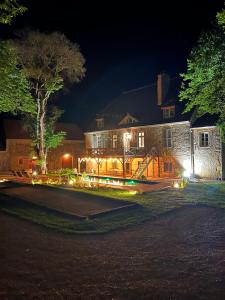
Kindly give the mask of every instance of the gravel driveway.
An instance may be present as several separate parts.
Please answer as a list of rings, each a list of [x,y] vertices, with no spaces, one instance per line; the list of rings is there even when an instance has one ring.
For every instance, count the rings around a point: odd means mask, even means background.
[[[0,214],[0,299],[113,299],[225,299],[225,211],[221,209],[197,206],[181,208],[136,227],[104,235],[88,236],[75,236],[61,234],[47,230],[10,216]]]

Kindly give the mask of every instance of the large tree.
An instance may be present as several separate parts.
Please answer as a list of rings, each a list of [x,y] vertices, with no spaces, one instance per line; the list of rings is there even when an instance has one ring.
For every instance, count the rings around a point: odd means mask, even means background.
[[[35,104],[30,93],[29,88],[29,84],[25,76],[23,71],[18,67],[18,63],[15,51],[11,48],[9,43],[4,41],[0,41],[0,112],[9,112],[15,114],[26,112],[26,113],[30,112],[35,113]],[[13,18],[19,14],[22,14],[26,9],[25,7],[20,5],[17,0],[4,0],[0,5],[0,23],[6,24],[10,24]]]
[[[218,124],[222,129],[225,134],[225,37],[223,29],[219,24],[215,26],[209,31],[201,34],[197,46],[194,47],[187,62],[187,72],[181,75],[183,79],[180,95],[180,99],[186,102],[186,111],[189,111],[193,109],[196,111],[196,116],[199,117],[207,113],[212,114],[218,114]],[[222,26],[223,14],[219,14],[218,17]]]
[[[224,31],[225,29],[225,9],[221,10],[223,11],[217,13],[217,16],[218,24],[223,27]],[[225,2],[224,3],[225,5]]]
[[[17,53],[20,64],[25,73],[26,78],[29,80],[31,92],[36,101],[37,106],[36,117],[36,136],[38,156],[41,162],[41,167],[42,173],[46,173],[47,169],[46,163],[47,155],[46,139],[47,121],[46,117],[48,112],[48,105],[53,95],[64,87],[68,83],[75,83],[80,81],[84,77],[85,73],[84,65],[85,61],[78,45],[71,42],[62,33],[55,32],[48,34],[37,31],[24,31],[19,38],[13,41],[12,44]]]
[[[26,112],[27,113],[35,113],[36,109],[36,105],[32,98],[29,88],[29,84],[27,80],[23,71],[18,67],[18,63],[16,55],[14,50],[10,47],[8,43],[2,41],[0,44],[0,112],[9,112],[15,114]]]
[[[58,131],[56,131],[56,123],[63,113],[63,110],[62,110],[55,106],[51,106],[48,110],[48,112],[45,119],[46,123],[44,138],[46,158],[47,159],[48,152],[52,149],[54,149],[58,147],[63,142],[65,135],[66,137],[66,132]],[[36,132],[37,127],[35,115],[33,114],[24,114],[23,121],[24,127],[25,129],[29,134],[32,139],[35,152],[34,153],[35,155],[38,151],[39,144],[37,139]]]
[[[22,5],[16,0],[5,0],[1,3],[0,4],[0,23],[7,24],[11,24],[13,18],[17,16],[18,15],[23,14],[27,9],[26,7]]]

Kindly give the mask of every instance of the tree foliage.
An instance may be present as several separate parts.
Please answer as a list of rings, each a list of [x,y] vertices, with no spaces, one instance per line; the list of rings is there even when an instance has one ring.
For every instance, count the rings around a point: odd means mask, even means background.
[[[187,62],[187,72],[181,75],[183,79],[180,95],[180,99],[186,101],[186,112],[195,109],[197,113],[197,117],[204,115],[206,113],[213,114],[217,114],[219,118],[218,124],[225,130],[225,42],[224,33],[221,27],[216,26],[212,30],[201,35],[196,47],[194,47]]]
[[[217,17],[218,23],[222,28],[223,26],[224,31],[225,29],[225,9],[221,10],[223,11],[217,13]],[[225,6],[225,1],[224,4]]]
[[[23,14],[27,9],[27,8],[19,4],[17,0],[5,0],[1,3],[0,4],[0,23],[7,24],[11,24],[13,18],[17,16],[18,15]]]
[[[56,32],[48,34],[37,31],[30,31],[29,30],[21,33],[19,37],[11,42],[18,56],[19,62],[24,71],[26,77],[29,81],[32,95],[35,99],[37,104],[36,121],[36,137],[37,149],[40,160],[43,162],[42,167],[42,173],[46,173],[46,161],[48,149],[48,143],[56,145],[60,139],[60,136],[52,138],[46,138],[48,134],[48,122],[51,121],[47,118],[48,110],[48,104],[53,94],[60,90],[68,83],[77,83],[84,77],[85,73],[84,65],[85,61],[83,56],[81,53],[78,45],[71,42],[63,34]]]
[[[32,98],[31,94],[29,90],[29,85],[24,73],[18,66],[17,58],[15,53],[8,43],[2,41],[0,44],[0,112],[10,112],[14,114],[24,112],[29,112],[34,113],[36,110],[36,105]]]
[[[66,135],[66,133],[62,131],[58,132],[56,132],[56,124],[59,119],[63,113],[63,110],[62,110],[55,106],[52,106],[49,110],[47,115],[46,118],[46,127],[44,137],[46,150],[49,151],[49,150],[57,148],[63,141]],[[29,114],[25,114],[23,120],[24,127],[26,131],[28,131],[32,139],[34,147],[36,151],[36,155],[38,151],[38,141],[36,136],[37,126],[35,115]]]

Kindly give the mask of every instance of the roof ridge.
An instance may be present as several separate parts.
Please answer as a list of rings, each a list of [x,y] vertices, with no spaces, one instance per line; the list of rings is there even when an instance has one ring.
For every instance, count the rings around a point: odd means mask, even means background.
[[[124,94],[136,91],[149,87],[154,86],[152,85],[156,85],[156,82],[149,84],[141,87],[129,90],[121,92],[123,93],[121,94]]]

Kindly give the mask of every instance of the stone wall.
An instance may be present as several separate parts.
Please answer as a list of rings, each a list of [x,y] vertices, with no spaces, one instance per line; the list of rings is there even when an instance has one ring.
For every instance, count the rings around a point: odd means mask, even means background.
[[[217,179],[221,178],[222,172],[222,145],[221,141],[220,132],[218,128],[214,127],[208,127],[203,128],[193,128],[193,142],[194,162],[194,166],[195,174],[201,177],[206,178]],[[201,147],[199,139],[200,139],[200,134],[204,132],[209,132],[209,147]]]
[[[123,134],[127,132],[131,134],[130,147],[138,147],[138,132],[144,132],[144,146],[143,152],[147,153],[152,151],[153,149],[156,155],[156,159],[150,163],[148,170],[144,174],[145,176],[152,177],[171,177],[171,176],[175,177],[185,170],[191,171],[191,162],[190,158],[191,154],[190,131],[190,122],[183,122],[181,123],[176,123],[161,125],[136,127],[119,129],[93,133],[85,133],[86,143],[86,148],[93,148],[95,147],[93,135],[102,136],[102,140],[104,140],[103,146],[106,148],[112,149],[112,136],[116,133],[118,141],[118,148],[123,148]],[[172,147],[166,149],[165,136],[165,131],[170,127],[172,134]],[[138,162],[142,161],[142,158],[133,159],[131,166],[133,173],[138,168]],[[173,166],[171,172],[164,172],[164,161],[170,162],[171,160]]]
[[[0,171],[8,171],[9,169],[9,157],[7,151],[0,151]]]
[[[31,140],[27,139],[28,140],[22,139],[8,139],[6,143],[6,151],[0,151],[0,171],[17,170],[27,170],[31,168],[31,162],[33,154],[33,149],[32,145]],[[73,158],[73,167],[77,167],[77,160],[80,155],[84,150],[84,141],[80,140],[76,141],[72,140],[65,140],[62,145],[57,148],[50,151],[47,159],[48,163],[48,170],[56,170],[62,168],[62,156],[65,154],[70,154]]]
[[[62,145],[61,145],[55,149],[53,149],[49,152],[48,161],[48,169],[51,170],[56,170],[62,168],[62,158],[64,154],[68,154],[72,156],[73,160],[73,168],[78,168],[78,157],[80,157],[81,153],[84,152],[84,141],[79,141],[65,140]]]

